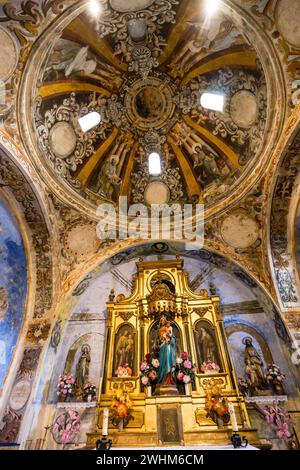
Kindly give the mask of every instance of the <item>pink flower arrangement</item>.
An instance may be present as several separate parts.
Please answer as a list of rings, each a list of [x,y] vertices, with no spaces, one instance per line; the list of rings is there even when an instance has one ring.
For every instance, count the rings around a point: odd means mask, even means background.
[[[203,362],[201,366],[201,372],[206,373],[213,372],[217,372],[217,374],[220,370],[220,369],[219,365],[209,360],[207,362]]]
[[[53,425],[51,430],[54,437],[57,441],[65,445],[74,442],[75,438],[80,431],[81,421],[80,423],[79,415],[77,411],[70,410],[64,414],[60,415],[56,420]]]
[[[192,365],[191,361],[187,360],[186,360],[183,362],[183,366],[187,369],[192,369]]]
[[[62,399],[66,399],[71,397],[73,393],[73,389],[75,381],[75,380],[74,376],[70,373],[68,374],[60,375],[59,377],[59,381],[57,387],[57,395]]]
[[[183,383],[186,384],[191,383],[189,382],[194,382],[195,378],[196,367],[188,356],[187,352],[182,352],[178,358],[177,356],[176,363],[175,375],[179,383],[179,385]]]
[[[85,401],[92,401],[96,399],[97,389],[95,385],[89,383],[87,383],[82,386],[83,391],[83,397]]]
[[[293,422],[289,416],[286,410],[280,407],[275,403],[271,406],[267,406],[265,409],[266,420],[267,424],[275,429],[277,437],[286,441],[290,438],[292,434],[289,428],[292,426]]]
[[[124,365],[117,367],[119,368],[115,371],[115,375],[118,377],[128,377],[132,376],[132,369],[127,365],[129,364],[124,364]]]
[[[157,372],[154,370],[153,370],[149,373],[149,377],[151,381],[155,381],[157,378]]]
[[[280,385],[283,381],[285,378],[285,374],[282,373],[279,367],[275,364],[270,364],[268,367],[267,375],[266,375],[268,382],[269,382],[275,385]]]
[[[241,377],[238,378],[238,383],[239,391],[240,391],[242,395],[247,396],[250,394],[251,386],[250,380],[249,379],[245,379]]]
[[[147,385],[151,385],[151,381],[153,384],[157,379],[157,371],[159,367],[160,364],[158,358],[153,355],[155,354],[147,353],[143,362],[141,363],[140,368],[140,375],[142,384],[146,386]]]

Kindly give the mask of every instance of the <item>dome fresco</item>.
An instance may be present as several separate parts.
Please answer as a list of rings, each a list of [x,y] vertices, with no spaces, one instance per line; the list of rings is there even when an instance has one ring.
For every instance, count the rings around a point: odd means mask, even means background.
[[[260,58],[247,36],[235,23],[235,18],[227,12],[220,11],[212,17],[208,18],[202,1],[195,9],[194,1],[133,2],[132,10],[124,12],[123,2],[108,2],[98,19],[92,16],[86,9],[67,25],[51,44],[35,75],[31,104],[31,133],[38,159],[55,180],[93,205],[104,199],[115,203],[120,195],[127,196],[130,203],[147,202],[149,192],[156,195],[150,199],[152,203],[202,201],[209,207],[224,199],[236,188],[237,192],[246,174],[258,164],[262,154],[269,122],[267,109],[268,89]],[[224,96],[224,108],[222,112],[207,109],[201,106],[201,97],[205,92]],[[78,125],[78,118],[96,110],[101,116],[101,123],[85,134]],[[149,175],[147,158],[152,149],[159,149],[162,161],[162,174],[154,177]],[[26,142],[29,133],[22,136]]]

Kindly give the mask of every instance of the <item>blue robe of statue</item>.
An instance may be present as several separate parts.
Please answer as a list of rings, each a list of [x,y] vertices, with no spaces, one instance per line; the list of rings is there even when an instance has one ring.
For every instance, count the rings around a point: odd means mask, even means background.
[[[158,384],[162,384],[169,373],[172,373],[176,365],[176,338],[174,334],[172,336],[172,341],[170,345],[165,341],[161,343],[159,351],[159,359],[160,365],[158,371]]]

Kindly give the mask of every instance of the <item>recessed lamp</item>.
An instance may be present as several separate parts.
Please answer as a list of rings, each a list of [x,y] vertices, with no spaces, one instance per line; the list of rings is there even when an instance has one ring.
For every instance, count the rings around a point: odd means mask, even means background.
[[[218,0],[206,0],[205,7],[206,13],[210,16],[212,16],[218,9],[220,5],[220,1]]]
[[[216,111],[223,112],[224,106],[224,95],[213,93],[204,93],[201,95],[200,102],[202,107],[208,109]]]
[[[99,2],[99,0],[89,0],[88,3],[89,10],[92,15],[96,17],[97,15],[98,17],[101,12],[101,6]]]
[[[78,122],[83,132],[87,132],[98,125],[101,121],[101,116],[98,112],[94,111],[83,116],[78,119]]]
[[[160,155],[156,152],[153,152],[149,154],[148,163],[149,170],[149,174],[153,176],[157,176],[161,174],[162,169],[161,168],[161,159]]]

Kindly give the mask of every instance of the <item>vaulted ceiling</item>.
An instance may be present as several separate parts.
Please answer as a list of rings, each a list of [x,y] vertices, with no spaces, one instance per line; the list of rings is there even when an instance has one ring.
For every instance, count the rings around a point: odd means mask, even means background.
[[[103,199],[116,202],[120,195],[128,197],[130,203],[157,203],[203,201],[207,208],[213,208],[233,194],[237,196],[246,188],[249,175],[270,156],[265,154],[279,129],[272,127],[280,112],[269,103],[277,97],[273,84],[275,69],[272,65],[264,68],[264,64],[271,54],[253,29],[245,23],[241,26],[241,16],[225,5],[212,16],[207,15],[207,0],[156,1],[105,1],[100,15],[94,17],[87,6],[70,21],[64,20],[60,28],[60,33],[51,38],[51,30],[34,52],[28,70],[31,86],[30,99],[25,88],[26,116],[22,136],[36,164],[45,168],[45,176],[63,186],[71,193],[89,204],[97,204]],[[201,105],[200,99],[204,92],[225,95],[224,111],[220,112],[209,110]],[[92,111],[100,112],[102,120],[100,125],[85,134],[79,127],[78,118]],[[148,169],[148,156],[153,148],[161,151],[163,172],[159,177],[150,177]]]

